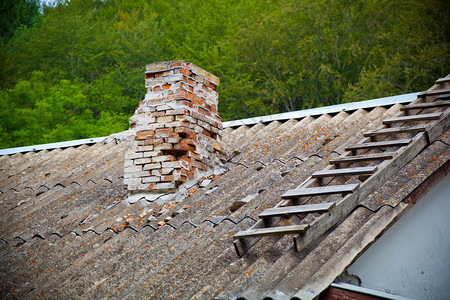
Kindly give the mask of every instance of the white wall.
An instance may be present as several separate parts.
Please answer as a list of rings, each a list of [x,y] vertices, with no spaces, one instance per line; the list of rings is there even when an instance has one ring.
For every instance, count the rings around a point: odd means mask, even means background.
[[[450,174],[438,184],[395,224],[348,269],[348,273],[356,275],[361,279],[363,287],[414,299],[450,299]]]

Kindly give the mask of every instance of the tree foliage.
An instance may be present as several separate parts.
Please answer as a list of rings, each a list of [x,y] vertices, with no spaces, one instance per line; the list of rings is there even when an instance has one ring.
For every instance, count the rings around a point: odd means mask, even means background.
[[[53,7],[44,7],[40,14],[37,0],[4,1],[9,5],[0,6],[2,16],[8,16],[8,21],[1,24],[0,61],[0,148],[104,135],[128,128],[127,120],[144,94],[143,75],[145,64],[158,61],[181,59],[192,62],[220,77],[219,107],[222,118],[227,120],[308,108],[424,90],[436,79],[446,75],[449,58],[449,9],[446,1],[395,0],[391,1],[306,0],[302,1],[256,0],[169,1],[157,0],[61,0]],[[13,15],[10,4],[16,2]]]
[[[2,0],[0,3],[0,43],[3,43],[9,39],[13,38],[14,34],[18,34],[18,31],[38,25],[40,22],[40,5],[38,0]]]

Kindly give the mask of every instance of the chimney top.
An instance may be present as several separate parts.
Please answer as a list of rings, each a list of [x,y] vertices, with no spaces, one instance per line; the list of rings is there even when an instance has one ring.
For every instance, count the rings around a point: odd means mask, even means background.
[[[217,87],[220,83],[220,79],[216,76],[195,65],[191,63],[180,60],[171,61],[159,62],[146,65],[146,69],[145,74],[146,74],[146,78],[151,76],[151,74],[160,73],[167,71],[173,70],[178,68],[190,71],[194,74],[202,77],[206,79]]]

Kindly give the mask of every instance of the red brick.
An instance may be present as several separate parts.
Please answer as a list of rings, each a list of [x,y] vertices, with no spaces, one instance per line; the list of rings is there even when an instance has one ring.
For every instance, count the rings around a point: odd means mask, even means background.
[[[165,138],[165,142],[173,144],[175,144],[179,143],[181,139],[180,138],[170,137],[169,138]]]
[[[201,102],[199,98],[195,98],[197,99],[192,99],[192,103],[197,106],[200,106],[201,104]]]
[[[184,156],[180,157],[180,160],[187,161],[185,162],[191,163],[192,161],[193,160],[189,157],[187,156]]]
[[[202,157],[198,154],[194,152],[188,152],[188,156],[194,159],[200,160],[201,158]]]
[[[186,75],[190,77],[191,75],[192,77],[192,73],[189,71],[182,68],[178,70],[180,71],[179,72]]]
[[[187,170],[183,169],[181,169],[181,174],[186,176],[190,179],[192,179],[194,176],[195,175],[191,172]]]
[[[210,137],[211,137],[211,133],[206,130],[202,130],[204,131],[202,133],[207,136]]]
[[[155,145],[154,149],[155,151],[166,150],[170,150],[174,149],[174,145],[167,143],[161,143],[163,144]]]
[[[192,188],[188,190],[189,194],[189,195],[193,195],[198,189],[199,188]]]
[[[157,118],[157,123],[168,123],[173,121],[174,120],[174,116],[169,116],[165,115]]]
[[[136,133],[135,140],[143,140],[147,139],[152,138],[155,132],[152,130],[141,130],[143,131],[139,131]]]
[[[174,132],[174,129],[172,128],[159,128],[155,130],[155,133],[165,133],[170,134],[168,133]]]
[[[193,108],[195,106],[189,101],[187,100],[189,99],[182,98],[178,100],[177,99],[177,104],[179,105],[183,105],[189,107],[189,108]]]
[[[196,148],[194,146],[186,144],[187,143],[182,142],[178,144],[176,144],[172,147],[176,150],[182,150],[191,151],[195,151]]]
[[[161,72],[157,73],[154,73],[154,78],[158,78],[171,75],[172,73],[172,71],[170,70],[168,71]]]
[[[162,138],[151,138],[153,139],[149,139],[147,140],[150,145],[156,145],[164,143],[164,139]]]
[[[195,131],[187,127],[178,127],[176,128],[175,129],[175,133],[178,133],[180,137],[181,136],[180,133],[182,133],[187,136],[184,137],[190,139],[195,139],[196,133],[195,135]]]
[[[175,156],[166,154],[167,155],[160,155],[156,157],[155,157],[151,160],[154,162],[171,162],[176,161],[176,160]]]
[[[194,160],[193,163],[193,165],[197,167],[201,170],[207,170],[207,168],[206,164],[197,160]]]
[[[197,95],[191,92],[187,92],[187,95],[188,99],[192,101],[193,102],[195,101],[193,100],[198,100],[198,99]]]
[[[213,140],[211,140],[211,143],[214,149],[220,152],[223,152],[223,150],[219,143],[217,141]]]
[[[173,175],[166,175],[161,177],[161,181],[165,182],[169,182],[173,181]]]
[[[159,112],[154,112],[152,113],[152,117],[161,117],[165,116],[165,112],[163,111],[157,111]]]

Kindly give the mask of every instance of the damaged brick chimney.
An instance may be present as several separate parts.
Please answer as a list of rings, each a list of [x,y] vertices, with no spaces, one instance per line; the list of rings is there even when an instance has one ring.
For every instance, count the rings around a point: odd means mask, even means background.
[[[176,192],[180,184],[189,181],[194,181],[201,177],[211,175],[213,168],[219,165],[223,154],[220,144],[222,129],[222,123],[218,113],[218,96],[216,89],[219,84],[219,78],[192,64],[184,61],[171,61],[150,64],[146,66],[145,79],[145,84],[147,91],[145,98],[140,103],[134,114],[130,119],[130,126],[135,138],[127,144],[128,148],[125,156],[124,183],[128,186],[128,190],[134,193],[154,193],[158,194]]]

